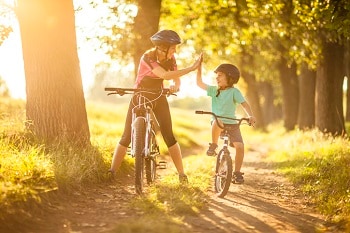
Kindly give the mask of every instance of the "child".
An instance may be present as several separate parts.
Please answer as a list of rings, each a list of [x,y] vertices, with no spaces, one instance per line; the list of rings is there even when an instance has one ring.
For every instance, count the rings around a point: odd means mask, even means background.
[[[198,68],[197,77],[197,85],[204,90],[206,90],[208,96],[212,97],[212,112],[219,116],[235,118],[236,107],[241,104],[249,118],[249,124],[255,124],[255,118],[252,113],[250,106],[246,101],[241,92],[234,86],[238,81],[240,77],[240,73],[237,67],[231,64],[221,64],[215,69],[217,86],[208,85],[203,82],[202,77],[201,64]],[[222,124],[231,126],[230,133],[230,145],[233,145],[236,150],[235,161],[234,182],[240,184],[244,183],[243,173],[241,172],[244,156],[244,145],[239,126],[238,126],[234,120],[224,119],[219,120]],[[212,143],[209,143],[209,148],[207,152],[207,156],[215,156],[219,137],[222,131],[222,129],[218,126],[216,121],[212,121]]]

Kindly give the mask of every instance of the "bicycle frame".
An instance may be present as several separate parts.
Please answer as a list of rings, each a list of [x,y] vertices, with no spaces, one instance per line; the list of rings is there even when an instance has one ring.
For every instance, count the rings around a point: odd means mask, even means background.
[[[165,162],[160,162],[157,164],[156,158],[159,154],[159,147],[157,143],[155,130],[154,129],[154,123],[158,123],[153,117],[152,102],[157,100],[162,95],[171,95],[170,89],[144,89],[122,88],[105,88],[105,91],[109,91],[108,95],[115,94],[123,95],[126,94],[134,94],[132,101],[134,106],[132,110],[131,139],[131,149],[130,153],[133,158],[135,158],[135,187],[136,193],[141,194],[143,190],[143,186],[144,170],[146,173],[146,177],[148,184],[152,183],[156,177],[156,167],[165,168]],[[148,93],[155,94],[155,98],[149,99],[142,93]]]
[[[232,180],[233,172],[232,159],[228,148],[229,144],[229,133],[227,128],[219,122],[218,118],[223,118],[230,119],[238,121],[239,126],[243,121],[247,121],[249,124],[249,118],[243,118],[239,119],[226,117],[218,116],[212,112],[196,111],[195,114],[209,114],[214,117],[217,124],[223,131],[220,137],[224,141],[223,146],[218,155],[216,160],[215,173],[214,185],[216,193],[220,197],[224,197],[227,193],[229,189]]]

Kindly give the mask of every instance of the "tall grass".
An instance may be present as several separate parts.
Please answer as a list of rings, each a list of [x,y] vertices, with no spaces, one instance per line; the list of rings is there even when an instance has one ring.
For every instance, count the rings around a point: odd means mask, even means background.
[[[24,130],[25,114],[25,102],[0,98],[0,189],[1,194],[0,205],[1,210],[0,218],[10,213],[16,213],[19,203],[24,203],[30,200],[40,203],[41,194],[55,190],[64,190],[69,193],[78,188],[107,181],[106,171],[109,167],[112,157],[112,153],[121,135],[124,126],[127,104],[87,104],[92,146],[87,148],[81,148],[72,144],[43,145],[34,141],[33,136]],[[268,133],[262,132],[246,127],[242,133],[260,146],[264,144],[268,155],[267,159],[304,191],[330,220],[343,223],[350,222],[350,171],[350,144],[349,139],[324,135],[315,130],[285,132],[280,124],[270,125]],[[117,232],[142,232],[149,227],[156,232],[163,232],[165,228],[169,232],[183,232],[182,219],[184,215],[197,214],[206,204],[207,198],[207,190],[210,186],[213,161],[208,157],[196,152],[202,146],[206,146],[210,138],[209,125],[210,117],[194,115],[194,110],[183,110],[172,108],[173,123],[176,136],[184,152],[184,164],[190,180],[190,186],[179,186],[176,170],[172,171],[159,182],[148,190],[147,194],[131,201],[129,206],[137,211],[152,213],[147,217],[143,216],[139,218],[136,225],[132,218],[133,224],[124,222],[116,226]],[[120,170],[119,177],[132,172],[134,161],[127,156]],[[167,150],[161,136],[159,136],[162,154],[166,156]]]
[[[281,173],[285,174],[289,179],[302,189],[307,196],[315,203],[321,213],[328,216],[329,221],[339,223],[349,230],[350,230],[350,155],[350,142],[348,138],[340,137],[334,137],[331,135],[326,135],[316,130],[311,130],[305,131],[295,130],[287,133],[282,130],[280,131],[275,131],[263,139],[268,142],[270,149],[268,160],[273,162]]]

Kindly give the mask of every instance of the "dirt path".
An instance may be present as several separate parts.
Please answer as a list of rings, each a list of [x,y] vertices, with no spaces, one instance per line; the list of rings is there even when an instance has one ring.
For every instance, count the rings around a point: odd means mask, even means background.
[[[251,152],[246,156],[244,165],[245,179],[245,184],[241,185],[231,185],[229,193],[224,199],[215,197],[213,192],[212,197],[208,210],[202,212],[200,218],[188,220],[193,223],[194,232],[211,232],[250,233],[255,232],[282,233],[302,232],[308,233],[315,232],[315,228],[321,226],[324,222],[322,216],[316,213],[316,212],[305,198],[284,178],[276,174],[267,164],[260,162],[262,154]]]
[[[184,220],[189,228],[186,232],[214,233],[229,232],[249,233],[253,232],[274,233],[290,233],[303,232],[308,233],[315,232],[315,227],[320,226],[324,223],[322,216],[318,215],[304,197],[282,177],[278,175],[266,164],[261,161],[262,153],[250,152],[246,155],[244,167],[245,177],[245,185],[232,185],[228,194],[224,199],[218,198],[212,193],[208,208],[202,211],[199,216],[185,216]],[[10,231],[0,230],[0,232],[4,232],[63,233],[92,233],[105,232],[113,228],[116,222],[134,216],[143,214],[129,208],[127,202],[135,196],[132,185],[132,180],[124,182],[106,186],[99,186],[83,191],[78,191],[71,195],[57,198],[58,201],[50,203],[44,213],[34,217],[37,225],[27,224],[22,222]],[[14,230],[19,227],[18,231]]]

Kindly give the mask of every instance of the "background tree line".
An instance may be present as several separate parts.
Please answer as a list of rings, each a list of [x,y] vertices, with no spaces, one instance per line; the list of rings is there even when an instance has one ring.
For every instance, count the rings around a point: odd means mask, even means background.
[[[283,118],[285,129],[291,130],[297,127],[302,129],[316,127],[323,131],[335,134],[345,134],[345,124],[343,104],[343,90],[344,78],[349,76],[349,58],[350,2],[344,0],[336,1],[313,1],[283,0],[261,1],[257,0],[213,1],[176,1],[162,0],[160,10],[160,28],[171,28],[179,32],[185,40],[185,50],[195,46],[196,51],[204,51],[207,58],[205,62],[208,68],[212,69],[221,62],[229,62],[238,64],[242,73],[242,77],[247,85],[247,96],[259,121],[259,127],[263,128],[269,123],[277,119]],[[141,25],[147,25],[156,14],[148,10],[148,15],[144,16]],[[125,43],[123,35],[121,40],[113,41],[106,41],[110,46],[119,47],[119,43]],[[136,62],[140,55],[129,49],[121,52],[125,55],[135,55],[134,59]],[[136,35],[143,34],[142,38],[149,38],[152,33],[137,30]],[[144,9],[144,1],[137,1],[139,8]],[[130,23],[131,27],[139,28],[138,21]],[[145,41],[143,50],[151,46]],[[139,37],[136,37],[134,44],[136,48]],[[350,117],[347,107],[346,120]],[[349,106],[348,97],[345,105]],[[123,32],[111,29],[116,33]],[[154,5],[161,1],[153,1]]]
[[[349,98],[346,98],[346,118],[344,118],[343,100],[343,85],[345,76],[349,77],[349,58],[350,2],[346,0],[317,1],[305,0],[234,0],[218,1],[122,0],[117,2],[105,0],[101,1],[90,1],[93,6],[104,4],[109,8],[111,13],[99,27],[104,27],[106,33],[95,36],[101,41],[101,46],[112,58],[127,63],[134,62],[136,67],[141,54],[152,46],[148,38],[160,28],[171,28],[179,32],[184,41],[180,51],[186,50],[194,53],[205,52],[205,66],[209,71],[220,63],[230,62],[238,65],[247,88],[247,96],[258,119],[259,128],[263,128],[272,121],[282,118],[286,129],[291,130],[297,127],[302,129],[316,127],[322,131],[337,134],[345,134],[345,120],[350,118]],[[80,141],[89,141],[89,131],[82,88],[75,32],[74,10],[73,1],[18,0],[14,9],[20,25],[26,78],[28,127],[42,138],[73,137]],[[109,20],[115,20],[122,16],[129,18],[121,24]]]

